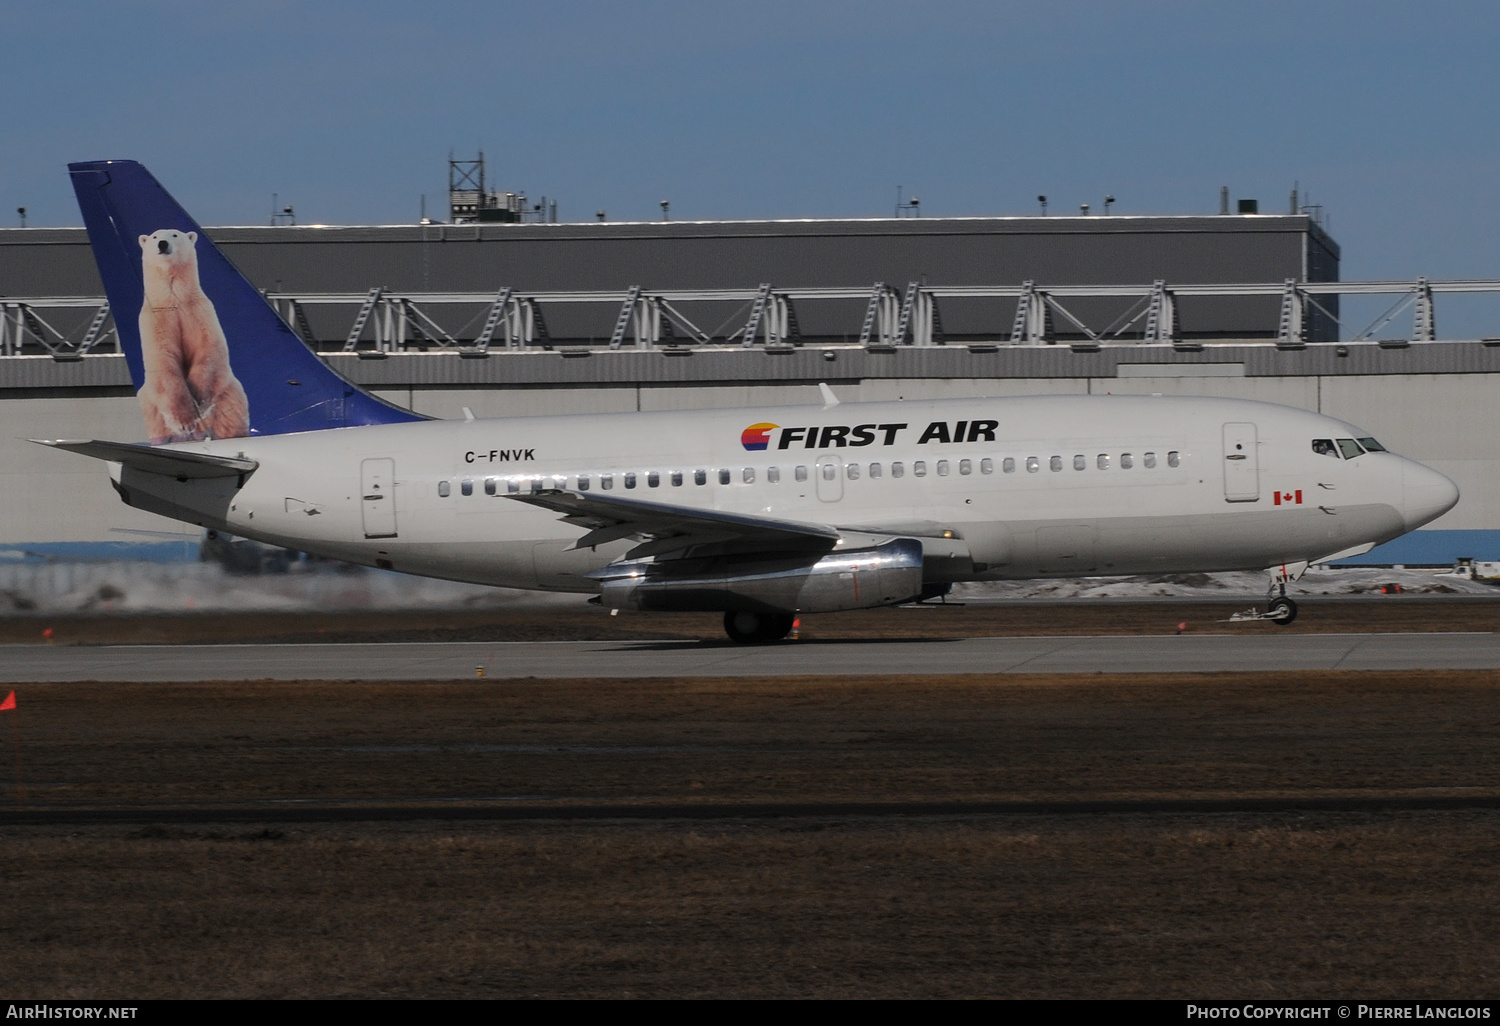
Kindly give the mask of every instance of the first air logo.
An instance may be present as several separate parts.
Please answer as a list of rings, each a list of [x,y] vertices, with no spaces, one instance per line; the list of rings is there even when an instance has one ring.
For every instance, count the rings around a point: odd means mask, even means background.
[[[802,449],[857,448],[874,445],[894,446],[899,433],[909,428],[908,423],[870,423],[854,425],[824,425],[784,427],[768,422],[762,422],[747,427],[741,434],[742,447],[749,451],[764,451],[771,447],[772,432],[778,432],[775,448],[783,451],[795,445]],[[991,419],[974,419],[955,422],[935,421],[927,425],[916,440],[915,445],[994,442],[999,421]]]
[[[743,448],[748,451],[764,451],[769,447],[770,433],[780,426],[772,423],[758,423],[746,428],[743,432],[741,439]]]

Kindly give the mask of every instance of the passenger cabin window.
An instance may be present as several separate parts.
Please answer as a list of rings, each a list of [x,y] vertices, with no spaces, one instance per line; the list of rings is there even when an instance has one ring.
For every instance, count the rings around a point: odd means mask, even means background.
[[[1155,452],[1145,452],[1143,458],[1143,464],[1145,468],[1152,469],[1156,467],[1157,460]]]
[[[1312,449],[1315,453],[1336,458],[1340,458],[1337,448],[1332,439],[1314,439],[1311,443]]]
[[[992,474],[994,470],[994,459],[986,458],[980,461],[980,473],[987,475]],[[1012,469],[1014,465],[1012,460]]]
[[[1122,453],[1120,459],[1120,465],[1121,469],[1132,469],[1133,465],[1133,457],[1131,453]]]
[[[1097,456],[1096,463],[1097,469],[1102,470],[1108,470],[1110,467],[1110,456],[1107,454],[1100,454]]]
[[[694,471],[694,479],[695,485],[704,486],[707,482],[707,474],[706,470],[699,469]]]
[[[972,461],[967,459],[959,460],[959,471],[960,475],[970,475],[972,472]]]
[[[487,477],[484,482],[484,491],[486,495],[495,496],[497,489],[497,479],[493,477]]]
[[[797,465],[794,470],[794,477],[797,482],[805,482],[808,478],[808,468],[804,465]]]
[[[1029,473],[1035,473],[1039,471],[1040,467],[1040,462],[1038,457],[1033,456],[1026,459],[1026,468]]]
[[[1358,442],[1351,438],[1338,438],[1337,443],[1340,451],[1345,459],[1353,459],[1362,454],[1364,450],[1360,447]]]
[[[902,478],[904,475],[904,465],[901,461],[896,461],[891,463],[891,476],[894,478]]]
[[[473,479],[466,478],[461,481],[461,494],[465,496],[471,496],[473,493]]]
[[[656,471],[651,471],[647,473],[647,485],[651,488],[655,488],[660,486],[660,474]]]
[[[521,482],[520,478],[507,478],[507,494],[517,494],[520,492]]]
[[[682,471],[673,471],[670,475],[671,483],[673,487],[681,487],[684,479]]]
[[[613,474],[607,473],[600,475],[600,485],[602,490],[612,490],[613,486]]]
[[[859,465],[855,463],[847,464],[846,470],[847,476],[849,480],[858,480],[860,477],[860,469]]]
[[[882,477],[882,465],[877,462],[870,464],[868,469],[869,477],[873,479],[877,479]]]
[[[1081,454],[1076,454],[1073,459],[1073,470],[1078,471],[1085,470],[1087,465],[1087,459],[1085,455]]]
[[[637,485],[637,475],[633,472],[626,472],[623,477],[625,489],[634,489]]]
[[[779,483],[780,477],[780,470],[778,466],[772,466],[767,468],[767,481],[770,483]]]
[[[1167,455],[1167,463],[1170,468],[1176,468],[1180,466],[1180,454],[1176,451],[1169,451]]]
[[[577,487],[579,491],[587,491],[590,487],[590,477],[586,474],[580,474],[577,479]]]
[[[913,474],[917,477],[924,477],[926,474],[926,466],[925,461],[919,461],[921,460],[913,462]]]
[[[831,481],[836,480],[837,474],[837,468],[835,463],[831,462],[822,465],[822,478],[826,481]]]
[[[718,473],[718,480],[720,485],[727,485],[731,483],[731,472],[729,468],[721,468]]]
[[[1372,437],[1364,437],[1357,440],[1367,452],[1383,452],[1388,451],[1376,440]]]
[[[1063,460],[1061,456],[1056,455],[1051,457],[1050,462],[1050,469],[1054,472],[1060,472],[1063,468]]]
[[[949,472],[949,461],[945,460],[940,460],[936,462],[936,471],[939,476],[948,476]]]
[[[742,473],[742,481],[746,484],[753,484],[755,481],[755,469],[752,467],[744,467]]]
[[[449,497],[451,493],[451,483],[447,480],[442,480],[438,482],[438,493],[440,497]]]

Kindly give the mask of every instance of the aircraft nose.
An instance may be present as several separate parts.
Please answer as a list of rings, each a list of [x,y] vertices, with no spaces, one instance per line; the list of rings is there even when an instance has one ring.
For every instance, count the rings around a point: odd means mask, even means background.
[[[1403,465],[1403,517],[1407,530],[1413,530],[1438,518],[1456,505],[1460,496],[1458,486],[1447,477],[1415,461],[1407,460]]]

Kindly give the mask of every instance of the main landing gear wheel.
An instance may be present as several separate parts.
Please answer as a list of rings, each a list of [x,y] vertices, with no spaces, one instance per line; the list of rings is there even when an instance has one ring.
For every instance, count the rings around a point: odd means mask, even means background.
[[[739,644],[761,644],[780,640],[790,632],[795,618],[789,614],[767,614],[741,611],[726,613],[724,619],[725,630],[730,639]]]
[[[1294,621],[1298,611],[1296,603],[1292,599],[1281,596],[1274,599],[1269,603],[1268,612],[1272,620],[1279,625],[1285,626]]]

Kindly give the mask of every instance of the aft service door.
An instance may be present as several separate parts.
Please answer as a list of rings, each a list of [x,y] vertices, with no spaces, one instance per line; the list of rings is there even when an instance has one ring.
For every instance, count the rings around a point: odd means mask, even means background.
[[[816,489],[819,499],[825,502],[835,502],[841,500],[843,492],[843,466],[840,456],[825,456],[818,457],[814,471],[816,478]]]
[[[387,458],[363,459],[361,466],[361,490],[364,533],[367,538],[395,537],[397,533],[394,482],[394,460]]]
[[[1259,495],[1257,429],[1254,423],[1226,423],[1223,428],[1223,456],[1225,497],[1228,502],[1241,502],[1258,501]]]

